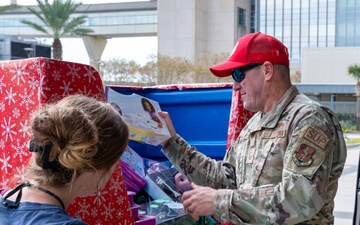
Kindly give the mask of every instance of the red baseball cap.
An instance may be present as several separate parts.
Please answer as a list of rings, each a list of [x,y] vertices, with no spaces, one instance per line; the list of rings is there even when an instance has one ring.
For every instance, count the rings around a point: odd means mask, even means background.
[[[222,77],[230,76],[232,71],[234,69],[246,66],[250,64],[258,63],[262,63],[269,60],[272,64],[276,64],[285,65],[289,66],[289,58],[288,51],[287,47],[282,44],[279,40],[269,35],[259,32],[255,33],[251,33],[243,36],[239,39],[230,56],[228,60],[222,63],[210,67],[210,70],[215,76]]]

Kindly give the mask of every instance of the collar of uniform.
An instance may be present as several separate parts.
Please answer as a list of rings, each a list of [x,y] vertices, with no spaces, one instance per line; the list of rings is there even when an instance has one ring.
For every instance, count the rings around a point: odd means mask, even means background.
[[[263,116],[262,121],[264,121],[264,123],[262,123],[262,127],[265,128],[274,128],[276,127],[281,116],[285,109],[289,104],[299,93],[298,88],[297,90],[296,86],[291,86],[286,92],[278,102],[274,110],[273,110],[265,115],[263,113],[262,116]]]

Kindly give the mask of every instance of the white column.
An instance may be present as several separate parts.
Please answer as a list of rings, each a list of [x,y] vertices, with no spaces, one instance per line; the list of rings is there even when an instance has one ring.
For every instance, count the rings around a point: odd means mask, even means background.
[[[90,65],[92,65],[95,69],[99,71],[99,65],[101,61],[101,56],[104,50],[107,43],[107,39],[101,36],[84,36],[82,38],[88,54],[90,59]]]

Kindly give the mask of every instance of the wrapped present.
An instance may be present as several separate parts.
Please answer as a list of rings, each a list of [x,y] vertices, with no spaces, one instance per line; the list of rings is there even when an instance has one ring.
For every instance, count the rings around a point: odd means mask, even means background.
[[[45,104],[54,102],[68,95],[75,94],[81,94],[93,97],[103,101],[106,101],[102,82],[98,73],[94,68],[88,65],[62,61],[40,57],[20,60],[0,61],[0,93],[1,97],[0,106],[1,123],[0,128],[0,164],[1,180],[0,187],[7,189],[12,188],[19,180],[23,179],[26,165],[30,156],[28,149],[28,145],[30,138],[30,114]],[[77,199],[69,206],[67,210],[69,214],[82,220],[89,224],[117,224],[134,224],[130,209],[126,188],[121,168],[118,166],[111,178],[104,188],[92,196]]]
[[[231,144],[233,144],[239,135],[241,130],[242,130],[247,123],[248,121],[255,113],[249,111],[243,108],[243,104],[241,99],[241,95],[239,91],[233,91],[232,94],[232,99],[230,112],[230,116],[228,128],[228,132],[226,148],[227,150]]]

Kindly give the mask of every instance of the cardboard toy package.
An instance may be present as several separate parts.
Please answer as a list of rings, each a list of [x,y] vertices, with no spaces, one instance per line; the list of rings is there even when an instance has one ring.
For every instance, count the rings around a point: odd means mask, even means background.
[[[164,199],[169,200],[176,201],[180,202],[180,199],[182,195],[182,191],[175,185],[174,178],[175,174],[178,173],[177,169],[175,168],[169,168],[156,172],[152,173],[148,173],[145,178],[146,180],[146,185],[144,186],[144,190],[154,199]]]
[[[159,116],[157,112],[160,108],[159,104],[155,101],[141,96],[136,94],[128,95],[124,95],[117,92],[113,90],[109,87],[106,87],[106,91],[107,101],[114,105],[121,112],[124,119],[129,125],[130,133],[130,139],[140,142],[152,145],[158,145],[162,142],[170,138],[170,134],[163,118]]]
[[[31,134],[30,121],[30,116],[32,112],[38,109],[45,104],[54,102],[68,95],[75,94],[81,94],[93,97],[105,102],[106,100],[102,82],[98,73],[92,66],[44,58],[40,57],[20,60],[0,61],[0,114],[1,118],[0,131],[1,135],[0,140],[0,163],[1,183],[0,188],[8,189],[13,187],[15,183],[23,178],[27,162],[30,157],[28,146]],[[134,224],[129,205],[126,188],[120,167],[118,166],[111,178],[104,188],[91,196],[77,199],[69,206],[67,210],[71,216],[76,217],[91,225],[104,224],[110,225],[113,224]]]
[[[120,159],[120,164],[122,169],[127,191],[131,191],[136,193],[144,186],[146,182],[145,179],[145,168],[143,160],[143,158],[139,155],[132,149],[128,146],[123,154]]]
[[[155,216],[156,218],[156,223],[165,225],[169,224],[192,225],[211,225],[220,224],[211,217],[200,217],[199,221],[196,221],[189,216],[184,209],[181,200],[182,194],[186,191],[191,190],[191,186],[186,177],[179,172],[175,167],[172,167],[169,161],[158,163],[153,163],[147,171],[146,180],[146,184],[143,189],[151,196],[152,200],[140,205],[140,212],[146,215]]]

